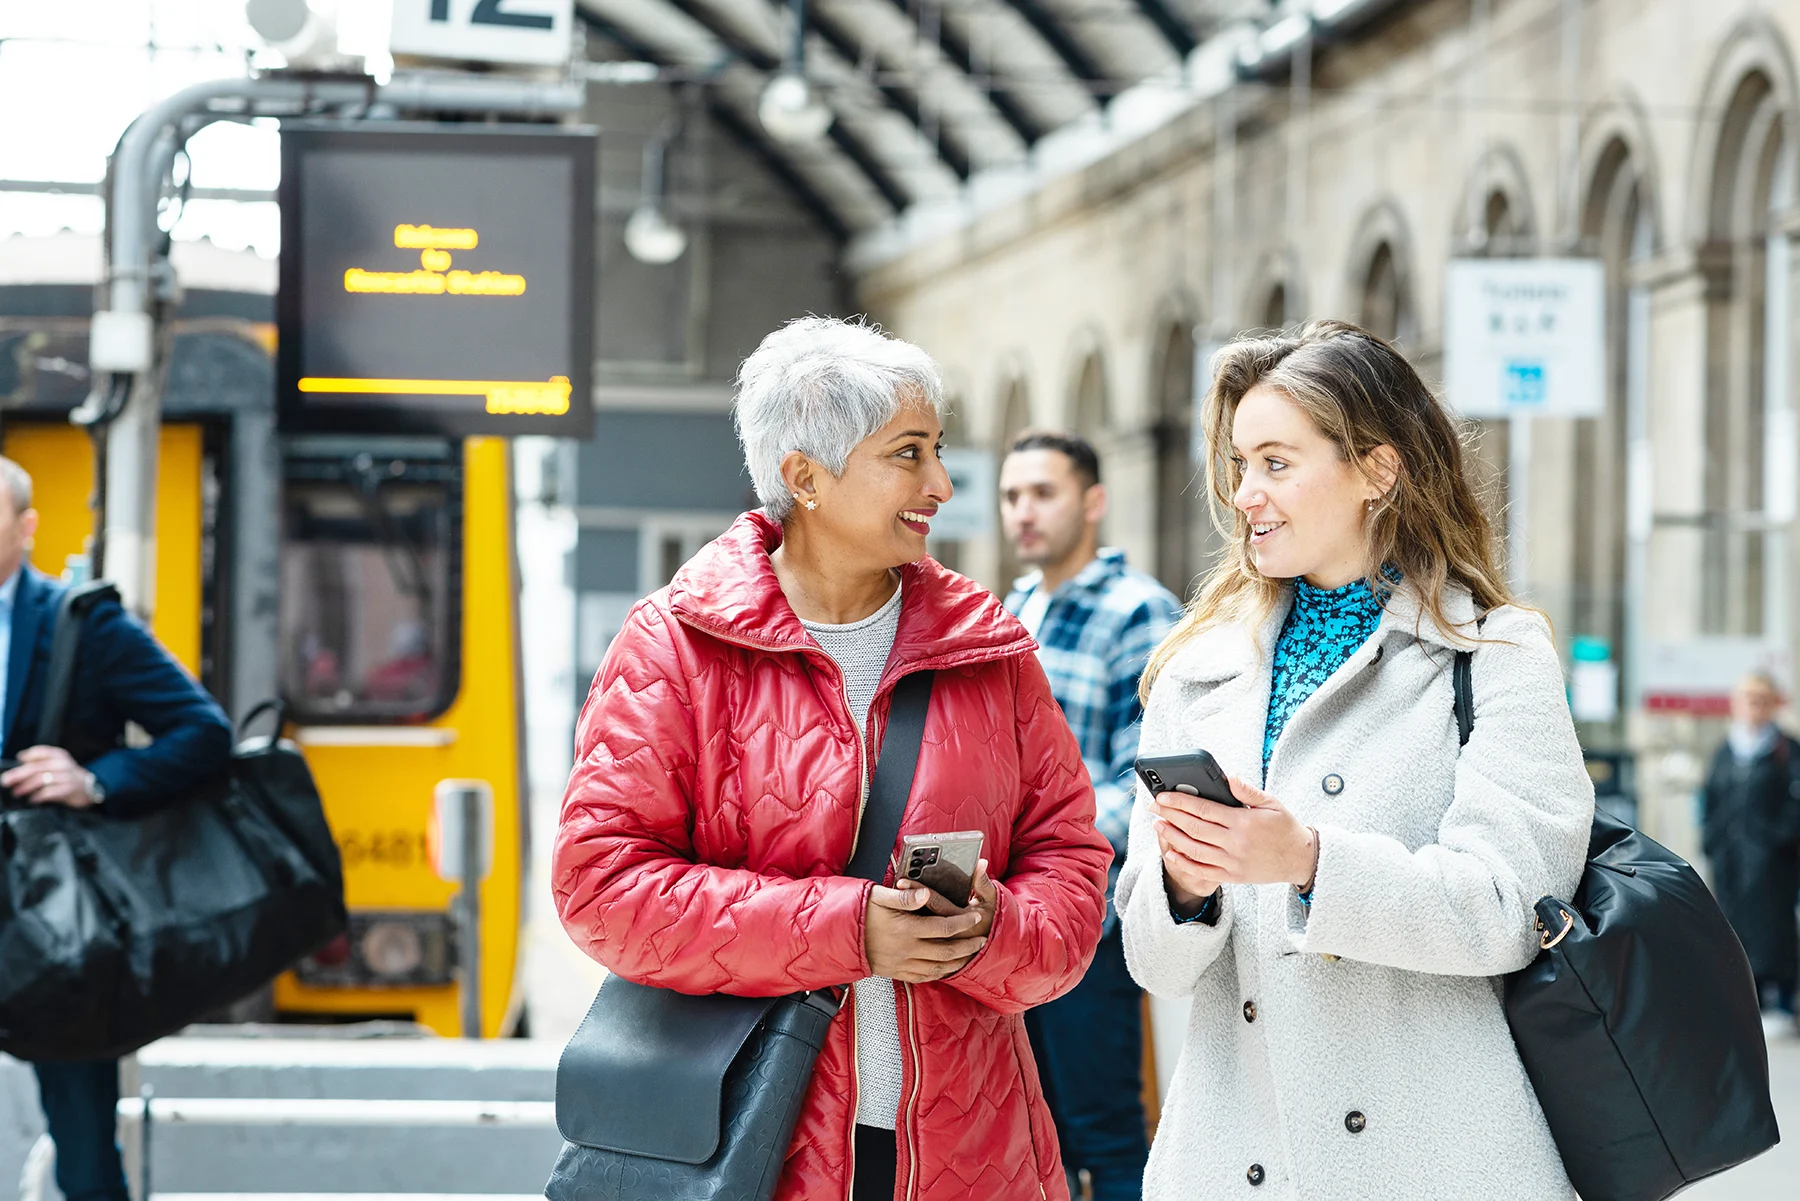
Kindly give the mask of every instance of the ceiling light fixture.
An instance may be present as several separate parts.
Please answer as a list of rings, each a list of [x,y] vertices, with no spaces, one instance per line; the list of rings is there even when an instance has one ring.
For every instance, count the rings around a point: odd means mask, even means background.
[[[650,139],[644,147],[641,200],[624,225],[623,238],[628,252],[638,261],[652,265],[665,265],[679,259],[687,247],[688,236],[679,226],[670,221],[664,211],[666,200],[664,161],[667,146],[673,135],[664,135]]]
[[[826,132],[834,120],[834,113],[819,97],[805,75],[805,0],[791,0],[794,36],[789,55],[781,70],[771,77],[762,92],[758,105],[758,117],[767,132],[779,142],[795,145],[817,142]]]

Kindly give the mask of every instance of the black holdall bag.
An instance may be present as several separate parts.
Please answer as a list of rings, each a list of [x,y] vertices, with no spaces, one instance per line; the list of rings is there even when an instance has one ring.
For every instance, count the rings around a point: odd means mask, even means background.
[[[295,745],[275,735],[240,741],[224,776],[151,813],[123,818],[51,804],[31,805],[0,797],[0,1050],[26,1060],[106,1059],[123,1055],[253,991],[347,928],[340,858],[307,766]],[[69,590],[60,606],[53,638],[45,709],[36,735],[39,745],[58,745],[85,612],[101,599],[117,599],[110,585],[97,583]],[[245,719],[247,724],[273,706],[266,702]]]
[[[1747,956],[1708,889],[1690,864],[1629,826],[1597,810],[1583,876],[1571,901],[1545,896],[1536,905],[1541,951],[1533,964],[1504,978],[1504,1002],[1511,1033],[1572,1183],[1584,1201],[1660,1201],[1688,1185],[1748,1160],[1779,1142],[1758,1000]],[[1453,670],[1456,717],[1464,745],[1473,729],[1472,651],[1458,652]]]
[[[556,1078],[556,1119],[566,1144],[544,1193],[549,1201],[766,1201],[773,1197],[819,1052],[841,1001],[829,989],[779,997],[695,996],[638,985],[615,975],[607,977],[586,1017],[563,1053]],[[873,776],[853,858],[843,874],[883,882],[915,774],[934,676],[928,671],[906,676],[895,688],[884,745]]]

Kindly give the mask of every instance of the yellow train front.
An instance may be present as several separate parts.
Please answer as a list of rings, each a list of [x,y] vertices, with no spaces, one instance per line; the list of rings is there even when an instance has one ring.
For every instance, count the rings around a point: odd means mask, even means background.
[[[435,793],[442,781],[483,781],[493,796],[492,869],[480,888],[480,1025],[486,1037],[514,1032],[523,1016],[517,968],[525,863],[522,708],[509,446],[504,438],[277,436],[273,412],[269,297],[199,289],[188,292],[189,317],[178,323],[160,439],[154,627],[159,637],[238,716],[267,696],[278,696],[317,780],[345,864],[351,933],[278,979],[269,998],[277,1019],[305,1021],[414,1020],[446,1036],[461,1033],[462,972],[452,883],[438,877],[428,853]],[[33,474],[42,521],[32,558],[42,571],[80,570],[92,527],[93,454],[86,432],[68,423],[68,413],[87,391],[85,297],[62,285],[0,287],[0,449]]]

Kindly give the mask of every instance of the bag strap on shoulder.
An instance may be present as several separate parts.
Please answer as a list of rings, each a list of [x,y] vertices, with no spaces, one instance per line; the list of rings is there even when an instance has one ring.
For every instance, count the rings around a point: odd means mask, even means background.
[[[60,600],[52,641],[44,704],[41,710],[35,740],[38,745],[60,745],[64,718],[70,694],[82,627],[88,611],[107,598],[119,602],[119,593],[111,581],[97,580],[69,588]]]
[[[904,677],[894,688],[883,745],[874,771],[854,853],[844,872],[846,876],[871,880],[878,884],[884,880],[915,777],[935,675],[933,671],[920,671]]]
[[[1466,649],[1455,652],[1452,678],[1454,698],[1454,707],[1459,733],[1459,746],[1466,746],[1471,736],[1475,721],[1472,678],[1473,650]],[[1477,618],[1477,633],[1485,623],[1486,613]]]

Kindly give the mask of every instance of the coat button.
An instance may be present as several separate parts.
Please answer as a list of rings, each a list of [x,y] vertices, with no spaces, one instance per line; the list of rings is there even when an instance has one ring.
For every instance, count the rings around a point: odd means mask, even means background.
[[[1336,796],[1343,792],[1345,785],[1343,777],[1336,773],[1326,775],[1322,781],[1322,789],[1327,795]]]
[[[1248,1023],[1254,1023],[1257,1017],[1257,1008],[1254,1001],[1246,1000],[1242,1008],[1244,1020]]]
[[[1344,1119],[1345,1128],[1352,1134],[1361,1134],[1365,1129],[1367,1124],[1365,1115],[1359,1111],[1351,1111]]]
[[[1251,1186],[1259,1186],[1265,1181],[1265,1172],[1263,1166],[1257,1163],[1252,1163],[1246,1173],[1246,1178]]]

